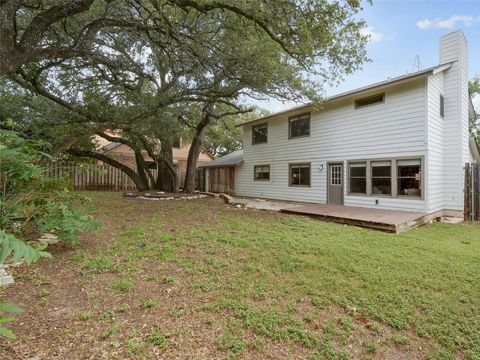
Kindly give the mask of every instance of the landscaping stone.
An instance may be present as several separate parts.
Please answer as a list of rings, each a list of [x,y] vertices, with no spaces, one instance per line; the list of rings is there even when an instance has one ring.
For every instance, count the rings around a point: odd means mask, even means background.
[[[464,219],[460,217],[455,217],[445,216],[440,218],[440,222],[444,223],[453,224],[459,224],[464,222]]]
[[[43,234],[38,240],[39,242],[47,244],[54,244],[58,242],[59,240],[55,234],[47,233],[45,234]]]
[[[2,266],[0,269],[0,286],[2,286],[9,285],[14,283],[14,279],[12,275],[8,274],[8,272],[4,269],[6,268]]]

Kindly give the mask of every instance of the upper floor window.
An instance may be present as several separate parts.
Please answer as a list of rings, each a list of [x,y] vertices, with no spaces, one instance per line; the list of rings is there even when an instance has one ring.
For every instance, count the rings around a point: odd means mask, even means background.
[[[292,138],[305,137],[310,135],[310,114],[304,114],[296,116],[289,118],[289,138],[292,139]]]
[[[257,144],[266,143],[268,139],[268,129],[267,122],[263,124],[257,125],[252,127],[252,143],[253,145]]]
[[[362,98],[356,99],[355,100],[355,109],[378,104],[384,103],[385,99],[385,93],[380,93],[382,94],[378,94]]]
[[[443,95],[440,95],[440,116],[443,117],[444,117],[444,109],[445,111],[444,107],[445,105],[444,103],[444,99]]]

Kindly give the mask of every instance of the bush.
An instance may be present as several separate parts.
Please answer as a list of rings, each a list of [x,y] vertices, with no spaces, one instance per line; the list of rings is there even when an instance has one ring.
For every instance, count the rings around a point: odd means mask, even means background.
[[[72,208],[73,203],[88,201],[88,199],[70,192],[68,184],[64,181],[52,180],[45,177],[41,162],[51,158],[47,153],[50,147],[45,142],[24,139],[15,131],[0,130],[0,265],[9,260],[15,262],[23,261],[27,264],[37,261],[40,257],[51,257],[45,250],[46,245],[37,245],[33,246],[26,243],[33,234],[49,232],[54,233],[59,239],[74,243],[79,241],[78,234],[83,231],[96,229],[99,225],[89,217]],[[21,310],[14,305],[0,302],[0,312],[16,312]],[[8,338],[14,338],[14,333],[0,325],[0,334]],[[0,317],[0,324],[11,321],[11,318]]]

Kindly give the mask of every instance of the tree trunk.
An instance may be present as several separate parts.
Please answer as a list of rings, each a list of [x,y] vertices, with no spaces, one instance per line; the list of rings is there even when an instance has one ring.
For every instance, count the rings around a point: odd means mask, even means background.
[[[148,180],[147,173],[146,164],[142,153],[141,150],[134,149],[132,148],[133,152],[134,151],[136,163],[137,171],[137,173],[144,183],[147,184],[147,190],[150,189],[149,178]]]
[[[139,175],[133,170],[127,166],[115,160],[110,158],[103,154],[91,151],[72,149],[67,150],[71,155],[80,157],[84,157],[93,158],[104,162],[122,171],[129,177],[130,177],[135,184],[138,191],[144,191],[148,190],[148,183],[145,183]]]
[[[173,157],[172,144],[166,141],[162,141],[161,146],[161,150],[160,157],[157,159],[158,167],[157,188],[169,192],[178,192],[178,178],[177,173],[173,165]]]
[[[209,125],[212,118],[209,113],[211,106],[208,106],[206,110],[205,114],[201,122],[197,125],[196,129],[196,133],[192,140],[192,141],[187,160],[187,166],[185,184],[184,188],[184,192],[190,194],[194,192],[196,188],[196,178],[197,164],[198,158],[202,149],[204,139],[207,127]]]

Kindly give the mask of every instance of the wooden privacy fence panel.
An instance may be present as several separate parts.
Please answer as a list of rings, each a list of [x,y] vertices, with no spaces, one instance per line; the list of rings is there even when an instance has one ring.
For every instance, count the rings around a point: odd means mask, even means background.
[[[464,204],[464,221],[480,221],[480,164],[470,163],[465,164],[465,180],[464,197],[465,195]]]
[[[208,170],[208,191],[210,192],[219,193],[234,194],[234,175],[235,167],[209,167]]]
[[[205,168],[201,168],[196,170],[196,188],[200,191],[207,191],[207,189],[205,187]]]
[[[45,169],[46,176],[50,178],[69,178],[75,190],[102,191],[125,191],[136,190],[135,184],[125,173],[118,169],[109,165],[96,165],[80,164],[64,162],[52,162],[46,164]],[[156,179],[158,170],[150,170],[155,180]]]

